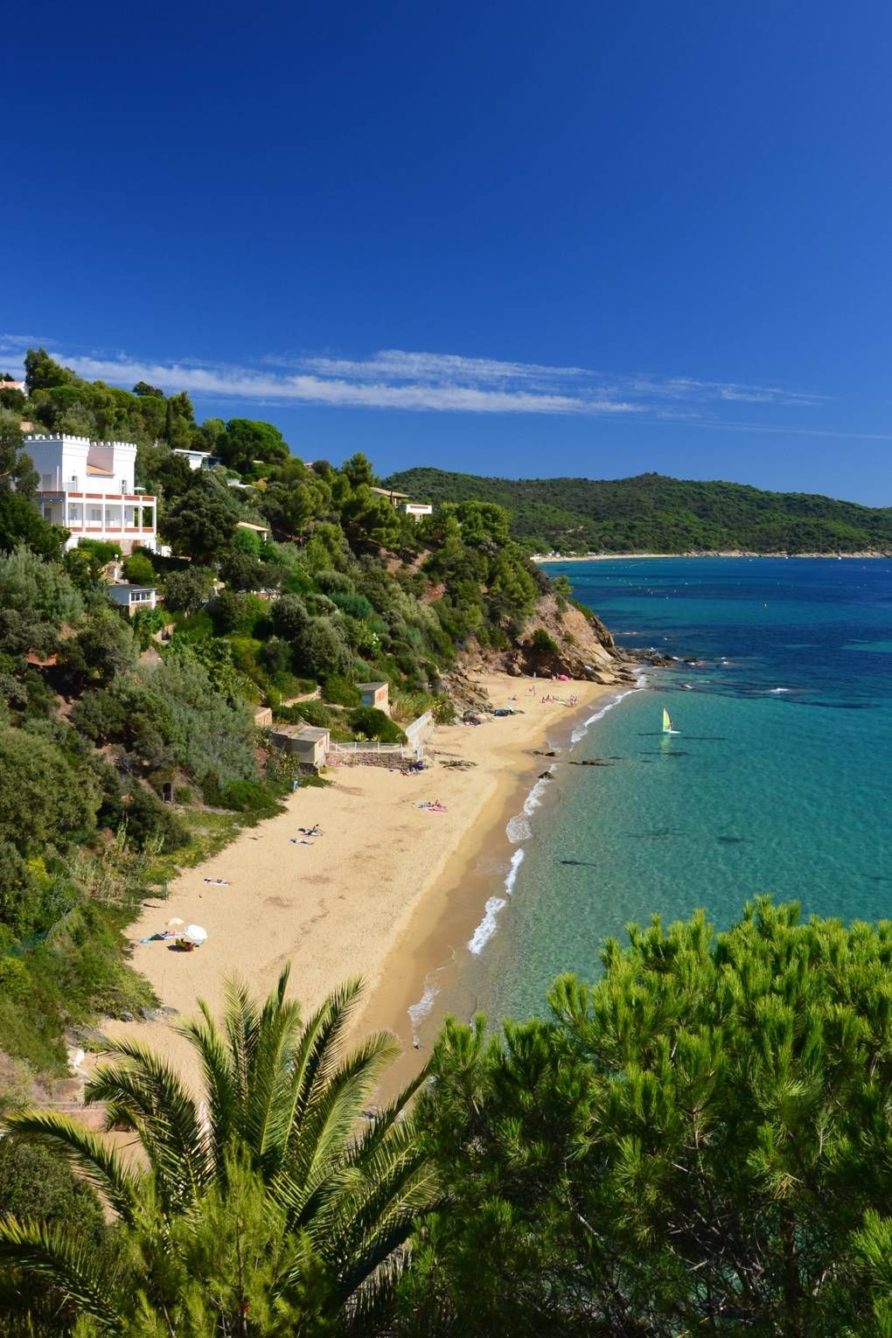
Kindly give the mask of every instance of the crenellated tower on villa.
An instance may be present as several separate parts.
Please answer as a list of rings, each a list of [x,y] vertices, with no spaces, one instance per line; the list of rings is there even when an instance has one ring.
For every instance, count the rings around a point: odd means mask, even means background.
[[[154,550],[157,542],[157,508],[155,496],[136,491],[135,483],[136,443],[127,442],[92,442],[87,438],[65,434],[47,435],[33,434],[25,437],[24,448],[39,475],[36,501],[45,519],[71,531],[66,547],[75,548],[82,538],[109,540],[119,543],[125,554],[137,545]]]

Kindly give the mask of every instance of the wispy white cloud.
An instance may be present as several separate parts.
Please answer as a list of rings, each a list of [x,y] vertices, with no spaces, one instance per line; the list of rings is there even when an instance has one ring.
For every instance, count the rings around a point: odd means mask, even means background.
[[[123,352],[79,352],[50,348],[53,356],[86,377],[129,386],[142,379],[170,391],[183,390],[204,398],[286,404],[293,403],[440,413],[569,415],[590,417],[644,415],[661,421],[720,422],[722,405],[741,403],[779,407],[818,405],[824,397],[780,387],[644,374],[608,374],[584,368],[390,349],[359,359],[317,354],[294,357],[267,357],[255,366],[216,364],[195,359],[167,361],[136,358]],[[21,358],[27,336],[0,336],[0,359]]]

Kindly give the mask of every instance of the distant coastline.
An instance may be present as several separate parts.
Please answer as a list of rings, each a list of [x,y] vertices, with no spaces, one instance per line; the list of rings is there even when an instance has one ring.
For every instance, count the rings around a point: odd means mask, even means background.
[[[886,551],[870,550],[843,553],[829,552],[762,552],[746,550],[711,550],[706,551],[658,552],[593,552],[582,555],[564,555],[557,553],[531,555],[531,561],[542,564],[618,560],[678,558],[725,558],[840,559],[892,559],[892,553]]]

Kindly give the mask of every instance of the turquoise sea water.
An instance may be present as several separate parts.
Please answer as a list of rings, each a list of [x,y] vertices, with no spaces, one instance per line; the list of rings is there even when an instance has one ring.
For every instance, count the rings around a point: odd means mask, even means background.
[[[892,785],[892,562],[875,560],[661,559],[554,565],[550,574],[567,574],[578,598],[597,610],[622,644],[702,661],[647,673],[648,683],[594,723],[559,764],[554,779],[515,821],[511,886],[495,899],[468,956],[469,993],[491,1018],[537,1012],[553,976],[569,968],[590,979],[598,973],[598,943],[657,912],[669,921],[703,906],[721,926],[736,918],[745,900],[762,891],[801,902],[805,911],[858,919],[892,915],[892,847],[889,825]],[[658,733],[664,704],[680,733],[667,740]],[[609,767],[572,767],[570,760],[611,759]]]

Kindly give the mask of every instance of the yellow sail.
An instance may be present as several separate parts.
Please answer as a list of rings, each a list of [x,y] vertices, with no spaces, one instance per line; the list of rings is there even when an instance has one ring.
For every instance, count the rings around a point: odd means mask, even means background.
[[[673,731],[672,723],[667,709],[663,707],[662,722],[662,733],[672,733]]]

